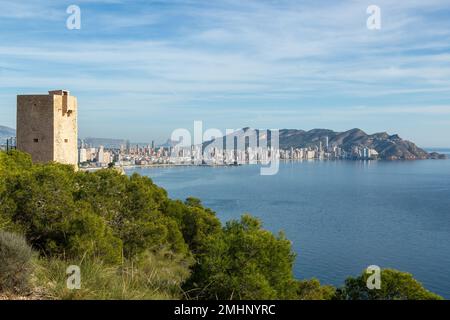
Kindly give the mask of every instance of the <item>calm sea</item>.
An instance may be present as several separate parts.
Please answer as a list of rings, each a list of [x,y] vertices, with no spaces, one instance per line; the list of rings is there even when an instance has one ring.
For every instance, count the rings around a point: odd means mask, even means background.
[[[341,285],[346,277],[359,274],[368,266],[374,264],[384,268],[394,268],[412,273],[428,289],[450,299],[450,160],[424,160],[420,161],[371,162],[355,161],[318,161],[281,163],[279,174],[272,176],[260,176],[258,166],[220,167],[137,168],[129,171],[149,176],[159,185],[165,188],[172,198],[184,199],[189,196],[199,197],[205,205],[215,210],[222,221],[239,218],[242,213],[248,212],[262,219],[266,228],[274,232],[283,230],[291,241],[297,256],[294,273],[297,278],[308,278],[315,277],[325,284]]]

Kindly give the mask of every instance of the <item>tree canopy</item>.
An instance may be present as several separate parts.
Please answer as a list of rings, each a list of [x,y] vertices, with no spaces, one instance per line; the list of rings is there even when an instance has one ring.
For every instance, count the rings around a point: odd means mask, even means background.
[[[367,280],[370,274],[364,272],[357,278],[350,277],[346,279],[344,287],[337,290],[336,297],[337,299],[346,300],[439,300],[443,298],[425,289],[422,284],[415,280],[411,274],[392,269],[382,269],[380,278],[381,282],[380,289],[368,289]]]

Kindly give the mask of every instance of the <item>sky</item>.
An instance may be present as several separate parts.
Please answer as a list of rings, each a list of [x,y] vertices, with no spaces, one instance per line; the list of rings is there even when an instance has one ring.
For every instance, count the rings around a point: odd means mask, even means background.
[[[54,89],[67,89],[78,98],[79,137],[127,138],[133,141],[165,141],[176,128],[185,128],[193,132],[193,121],[203,121],[203,129],[215,128],[222,130],[245,127],[279,129],[284,128],[305,129],[324,128],[342,131],[358,127],[369,133],[382,132],[395,133],[424,147],[450,147],[450,0],[303,1],[299,0],[69,0],[0,0],[0,125],[15,127],[16,94],[44,93]],[[370,15],[365,11],[369,5],[377,5],[381,10],[381,30],[369,30],[365,24]],[[70,15],[66,11],[69,5],[78,5],[81,11],[81,29],[69,30],[65,23]]]

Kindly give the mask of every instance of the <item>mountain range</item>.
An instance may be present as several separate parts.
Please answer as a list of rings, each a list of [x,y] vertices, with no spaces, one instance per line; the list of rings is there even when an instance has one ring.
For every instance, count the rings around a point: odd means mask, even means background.
[[[283,129],[279,130],[279,149],[318,147],[321,143],[324,147],[328,139],[329,147],[338,147],[349,153],[356,147],[361,148],[365,147],[376,150],[379,155],[379,159],[392,160],[405,160],[428,159],[445,158],[445,156],[435,152],[429,153],[415,145],[413,142],[401,138],[396,134],[390,135],[385,132],[370,134],[365,133],[363,130],[357,128],[342,132],[337,132],[327,129],[314,129],[307,131],[296,129]],[[266,143],[266,130],[252,130],[246,127],[228,136],[238,137],[246,135],[251,137],[254,132],[260,132],[259,136],[260,143]],[[205,143],[204,146],[214,143],[215,139]],[[221,146],[222,139],[217,139],[216,144]]]
[[[365,147],[375,149],[378,153],[381,159],[395,160],[402,159],[408,160],[419,159],[426,159],[430,157],[426,151],[418,147],[410,141],[401,139],[397,134],[391,135],[385,132],[372,134],[368,134],[360,129],[355,128],[344,132],[335,132],[331,130],[323,129],[314,129],[309,131],[297,130],[291,130],[289,129],[280,131],[280,148],[285,149],[292,147],[306,147],[317,144],[328,137],[328,142],[330,146],[336,146],[341,148],[347,152],[351,152],[354,147]]]
[[[377,151],[380,159],[393,160],[405,160],[445,158],[445,156],[435,152],[429,153],[417,146],[412,142],[401,138],[396,134],[391,135],[385,132],[370,134],[365,133],[363,130],[357,128],[342,132],[338,132],[327,129],[314,129],[307,131],[296,129],[283,129],[279,130],[279,147],[283,149],[298,148],[317,147],[321,142],[324,147],[328,138],[328,145],[332,147],[336,146],[347,152],[351,152],[354,147],[365,147],[373,149]],[[85,138],[85,142],[94,146],[103,145],[106,147],[117,147],[121,145],[126,144],[126,140],[122,139],[90,138]],[[235,136],[248,135],[249,132],[260,132],[260,143],[265,143],[266,137],[266,130],[252,130],[248,127],[237,131],[230,136]],[[15,136],[15,130],[5,126],[0,126],[0,144],[4,144],[7,138]],[[161,146],[172,146],[176,144],[169,140]],[[203,143],[205,147],[214,141],[214,140]],[[220,147],[222,146],[220,141]]]

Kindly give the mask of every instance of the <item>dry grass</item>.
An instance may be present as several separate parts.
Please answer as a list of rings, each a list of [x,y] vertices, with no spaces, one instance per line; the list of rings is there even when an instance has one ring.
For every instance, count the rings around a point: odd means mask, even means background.
[[[99,261],[66,261],[51,259],[38,260],[36,266],[32,281],[36,288],[40,288],[38,294],[32,294],[29,298],[59,300],[107,300],[111,299],[128,300],[142,300],[147,299],[168,300],[179,299],[184,296],[180,286],[190,275],[189,267],[192,260],[163,251],[158,253],[149,253],[138,262],[134,263],[127,262],[119,266],[108,266]],[[81,270],[81,290],[68,290],[66,283],[67,279],[66,268],[70,265],[79,265]]]

